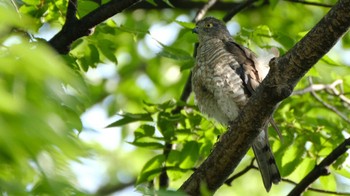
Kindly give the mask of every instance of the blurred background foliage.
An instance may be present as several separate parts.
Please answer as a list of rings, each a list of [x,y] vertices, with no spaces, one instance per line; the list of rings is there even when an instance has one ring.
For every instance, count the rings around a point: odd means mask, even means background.
[[[157,1],[147,1],[154,9],[131,8],[96,26],[92,35],[75,41],[69,54],[63,56],[58,54],[45,43],[60,30],[64,23],[67,4],[65,0],[1,0],[0,5],[0,63],[0,190],[3,195],[47,195],[132,194],[154,194],[159,187],[159,176],[166,167],[170,190],[176,190],[206,157],[225,128],[200,114],[195,106],[193,94],[186,104],[180,98],[193,63],[194,45],[198,39],[190,30],[194,25],[192,21],[198,8],[179,9],[175,7],[157,9]],[[282,176],[297,183],[318,163],[349,136],[349,101],[329,89],[315,92],[322,102],[309,92],[295,94],[282,102],[274,116],[284,137],[282,142],[272,130],[270,139]],[[307,5],[290,1],[274,0],[269,3],[260,1],[236,15],[227,25],[235,40],[262,55],[272,47],[277,47],[282,55],[307,33],[328,11],[328,7]],[[307,75],[298,85],[296,90],[307,88],[312,78],[313,84],[329,84],[340,80],[334,88],[345,98],[350,90],[350,36],[348,32],[339,42]],[[350,178],[349,161],[346,154],[330,167],[331,175],[322,177],[313,184],[314,188],[333,191],[349,191]],[[252,170],[233,182],[232,187],[224,185],[218,190],[217,195],[236,195],[244,193],[264,195],[265,191],[258,171]],[[98,1],[78,0],[78,19],[109,1]],[[271,195],[285,195],[294,185],[282,182],[271,190]],[[253,153],[249,152],[235,172],[239,171],[250,164]],[[227,10],[213,9],[206,14],[220,18],[227,14]],[[318,0],[314,2],[334,5],[336,0]],[[320,194],[309,191],[304,195],[316,195]],[[324,103],[331,105],[333,110],[325,107]],[[185,107],[180,112],[178,107]]]

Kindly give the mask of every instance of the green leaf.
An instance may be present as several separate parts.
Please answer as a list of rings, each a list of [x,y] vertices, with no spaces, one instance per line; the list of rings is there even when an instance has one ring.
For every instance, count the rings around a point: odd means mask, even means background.
[[[90,50],[90,54],[87,56],[90,57],[91,64],[94,65],[100,62],[100,59],[98,49],[93,44],[89,44],[88,46]]]
[[[165,140],[170,140],[174,137],[176,124],[179,122],[183,121],[185,117],[181,114],[173,114],[166,112],[160,112],[158,116],[157,123],[159,130],[162,134],[164,136]]]
[[[140,184],[140,183],[148,181],[152,179],[158,174],[161,172],[162,166],[165,161],[165,156],[163,155],[156,155],[156,156],[150,159],[144,166],[141,171],[141,173],[137,180],[136,184]]]
[[[279,1],[280,0],[270,0],[269,3],[270,3],[270,7],[273,9],[276,7]]]
[[[158,53],[158,55],[164,57],[169,58],[180,61],[194,61],[194,59],[191,54],[181,49],[173,48],[169,46],[167,46],[157,41],[163,48],[163,50],[162,51]]]
[[[174,8],[174,7],[169,0],[164,0],[162,1],[166,3],[166,4],[172,8]]]
[[[145,124],[143,125],[141,125],[137,130],[136,129],[134,133],[135,137],[135,140],[143,137],[152,137],[154,135],[155,131],[155,130],[154,126],[149,125]]]
[[[198,142],[194,141],[189,141],[185,143],[182,150],[181,149],[180,159],[182,162],[180,165],[181,168],[190,168],[194,166],[199,157],[199,146]]]
[[[285,49],[289,49],[293,47],[295,44],[295,40],[290,37],[282,32],[278,32],[276,33],[275,33],[273,37],[274,39],[275,40],[281,44]]]
[[[326,190],[328,190],[335,191],[337,187],[337,182],[336,184],[335,176],[331,175],[327,175],[329,176],[322,176],[319,178],[322,185],[322,188]]]
[[[138,141],[142,139],[140,139],[137,141],[131,142],[127,142],[135,146],[146,148],[153,149],[163,149],[164,147],[164,145],[158,142],[153,142],[143,141]],[[146,138],[148,139],[149,139],[151,138]],[[144,139],[145,139],[145,138],[141,138]]]
[[[93,1],[90,1],[87,0],[83,1],[79,1],[79,6],[77,6],[78,10],[78,13],[80,17],[81,18],[88,14],[92,11],[99,7],[99,4]]]
[[[136,35],[140,34],[142,35],[149,34],[149,31],[147,30],[141,29],[137,27],[129,27],[121,25],[120,26],[116,28],[119,30],[125,32],[131,33]]]
[[[191,22],[185,22],[176,20],[175,22],[183,27],[187,29],[191,29],[191,30],[195,28],[195,24]]]
[[[149,113],[136,113],[134,114],[130,113],[126,113],[124,114],[120,114],[120,115],[122,118],[121,119],[114,122],[107,126],[108,127],[116,127],[120,126],[134,122],[139,121],[153,121],[153,119]]]
[[[115,45],[112,41],[105,39],[100,39],[97,43],[99,48],[104,56],[109,60],[117,64],[118,64],[118,61],[115,55],[115,49],[116,51]]]

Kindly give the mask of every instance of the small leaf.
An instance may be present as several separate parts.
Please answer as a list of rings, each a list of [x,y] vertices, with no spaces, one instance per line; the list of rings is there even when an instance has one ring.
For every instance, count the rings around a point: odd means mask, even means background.
[[[142,29],[135,27],[137,28],[128,27],[121,25],[118,27],[116,28],[121,31],[130,33],[135,34],[143,34],[141,35],[149,34],[149,31],[147,30]]]
[[[183,27],[187,29],[191,29],[195,28],[195,24],[191,22],[185,22],[176,20],[175,22]]]
[[[117,64],[118,63],[117,59],[115,55],[115,44],[109,40],[105,39],[100,39],[98,42],[98,47],[101,51],[104,56],[111,61]]]
[[[334,175],[329,175],[327,176],[322,176],[319,178],[322,185],[322,189],[323,188],[327,190],[330,190],[335,191],[337,186],[336,182],[335,177]]]
[[[293,47],[295,44],[295,40],[281,32],[279,32],[274,35],[274,39],[282,45],[285,49],[289,49]]]
[[[89,44],[88,46],[90,50],[90,54],[89,56],[92,64],[96,64],[100,62],[100,58],[98,49],[93,44]]]
[[[174,8],[174,7],[169,0],[164,0],[162,1],[166,3],[166,4],[172,8]]]
[[[280,0],[270,0],[269,2],[270,4],[270,6],[273,10],[275,8],[279,1]]]
[[[189,168],[193,167],[193,166],[198,159],[199,157],[199,146],[198,142],[194,141],[189,141],[185,143],[182,150],[181,149],[180,159],[182,162],[180,165],[181,168]]]
[[[156,155],[156,156],[150,159],[144,166],[141,171],[141,173],[137,180],[137,184],[151,180],[157,174],[161,171],[163,163],[165,162],[165,156],[163,155]]]
[[[123,116],[122,117],[121,119],[114,122],[107,126],[107,128],[110,127],[115,127],[120,126],[134,122],[139,121],[153,121],[153,119],[149,113],[138,113],[134,114],[130,113],[126,113],[119,116]]]
[[[135,146],[147,148],[152,149],[163,149],[164,147],[164,145],[158,142],[145,142],[136,141],[132,142],[128,142],[128,143],[133,145]]]
[[[155,132],[155,128],[154,127],[150,125],[144,124],[145,125],[141,125],[134,133],[135,137],[135,140],[143,137],[149,137],[153,136]]]
[[[79,1],[78,12],[80,18],[81,18],[97,8],[98,8],[99,4],[95,3],[97,2],[91,1],[81,1],[80,3]]]
[[[163,48],[163,50],[162,51],[158,53],[158,55],[164,57],[169,58],[180,61],[194,61],[193,57],[187,52],[181,49],[174,48],[167,46],[163,44],[158,41],[157,41]]]

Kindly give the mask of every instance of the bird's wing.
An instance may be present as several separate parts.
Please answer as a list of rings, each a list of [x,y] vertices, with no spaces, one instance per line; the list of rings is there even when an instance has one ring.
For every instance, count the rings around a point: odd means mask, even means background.
[[[234,57],[238,64],[230,65],[233,70],[239,75],[243,81],[244,86],[249,90],[250,94],[255,93],[255,89],[259,86],[263,78],[261,74],[260,75],[256,66],[258,66],[257,58],[254,53],[247,48],[243,47],[236,43],[232,42],[227,42],[225,45],[227,51],[229,51]],[[269,143],[267,136],[267,127],[264,127],[264,131],[260,132],[259,136],[256,139],[252,146],[254,151],[255,156],[259,167],[266,190],[269,191],[273,182],[276,184],[281,180],[281,177],[277,166],[272,152],[270,148]],[[276,130],[276,132],[280,135],[279,130],[275,124],[271,116],[270,122]]]
[[[253,94],[255,90],[259,85],[262,80],[262,78],[258,71],[256,66],[257,64],[257,58],[255,54],[250,50],[234,42],[226,42],[225,45],[225,49],[232,54],[240,66],[241,67],[232,67],[241,78],[242,79],[245,86],[249,91],[250,94]]]

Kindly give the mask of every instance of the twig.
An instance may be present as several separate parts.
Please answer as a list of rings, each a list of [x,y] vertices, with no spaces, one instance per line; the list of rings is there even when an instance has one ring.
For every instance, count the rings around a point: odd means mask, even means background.
[[[308,189],[309,186],[317,179],[321,176],[323,175],[327,175],[329,174],[328,167],[343,154],[346,153],[349,148],[348,147],[350,144],[350,138],[348,138],[336,148],[326,157],[322,160],[320,164],[316,165],[312,171],[308,173],[308,175],[303,178],[294,188],[288,195],[289,196],[294,196],[299,195]]]
[[[19,10],[17,5],[15,1],[13,0],[11,0],[11,2],[17,13],[19,13]],[[19,14],[20,19],[21,17],[21,15]]]
[[[339,80],[337,80],[330,84],[313,84],[308,87],[307,88],[295,91],[294,91],[292,95],[300,95],[308,93],[312,91],[318,91],[325,90],[332,95],[338,96],[341,100],[342,101],[347,104],[350,105],[350,99],[345,96],[343,90],[343,80],[337,79]],[[340,89],[340,92],[337,88],[338,85]]]
[[[104,195],[108,195],[124,189],[135,184],[136,180],[134,180],[130,182],[123,184],[125,183],[113,185],[107,185],[100,188],[99,188],[95,194],[96,195],[100,196]]]
[[[334,93],[337,95],[341,94],[336,90],[336,86],[343,84],[343,81],[339,79],[330,84],[313,84],[309,86],[306,88],[299,90],[294,91],[292,95],[300,95],[308,93],[312,91],[330,90],[335,91],[335,90],[339,93]]]
[[[300,0],[283,0],[289,2],[304,4],[307,5],[312,5],[317,6],[330,8],[334,6],[333,5],[327,4],[316,2],[312,2]]]
[[[196,14],[196,16],[194,18],[194,22],[196,22],[200,20],[204,17],[206,13],[217,1],[218,0],[208,0],[208,3],[207,3],[199,10],[198,11]]]
[[[207,4],[207,2],[203,1],[183,0],[169,0],[170,4],[174,6],[176,8],[182,10],[196,10],[201,8]],[[172,8],[171,6],[163,1],[157,1],[157,5],[155,6],[146,1],[143,1],[136,5],[131,8],[132,10],[141,9],[147,10],[154,9],[158,10],[161,9],[165,9]],[[211,10],[225,11],[229,11],[231,7],[234,7],[241,3],[239,3],[234,1],[217,1],[217,3],[211,7]]]
[[[254,162],[255,158],[254,157],[251,161],[251,163],[245,168],[241,171],[229,178],[225,181],[225,185],[226,183],[228,186],[232,186],[231,185],[233,181],[246,173],[251,169],[258,169],[258,167],[254,166]]]
[[[332,111],[338,115],[345,121],[350,124],[350,119],[336,108],[333,106],[329,104],[324,101],[312,90],[310,90],[310,92],[314,98],[318,101],[328,109]],[[311,87],[313,85],[311,77],[309,77],[309,82]]]
[[[236,6],[231,10],[223,17],[223,21],[226,22],[227,22],[232,19],[232,17],[236,15],[239,12],[245,8],[249,6],[255,2],[257,1],[255,0],[248,0],[246,1],[241,3]]]
[[[163,167],[159,176],[159,187],[163,189],[166,189],[169,185],[169,179],[167,174],[167,170],[166,163],[164,163]],[[172,148],[172,143],[167,141],[165,144],[163,151],[163,155],[165,156],[165,159],[166,161]]]
[[[332,191],[324,190],[310,187],[309,186],[308,191],[310,191],[322,193],[328,194],[341,195],[350,195],[350,193],[342,192]],[[282,178],[282,181],[285,182],[289,183],[290,184],[297,185],[299,184],[293,181],[285,178]]]

